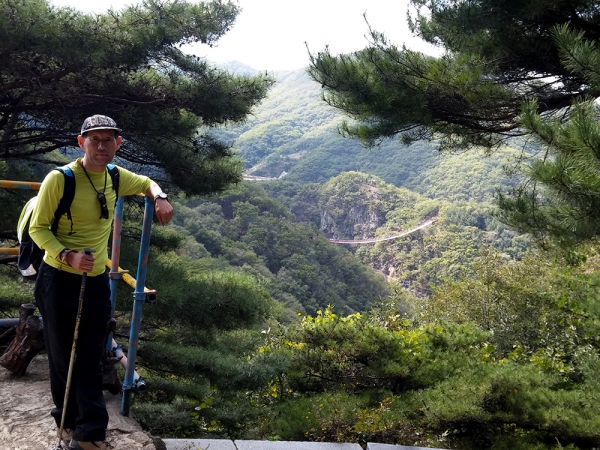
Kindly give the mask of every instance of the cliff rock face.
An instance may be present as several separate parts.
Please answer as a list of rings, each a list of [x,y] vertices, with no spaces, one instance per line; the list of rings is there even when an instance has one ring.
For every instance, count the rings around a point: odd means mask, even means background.
[[[386,214],[392,205],[388,204],[388,198],[382,191],[386,184],[380,179],[371,175],[355,172],[347,172],[332,179],[323,186],[319,203],[320,211],[320,228],[326,236],[332,239],[364,239],[373,237],[376,230],[386,223]]]
[[[385,216],[379,211],[371,209],[369,205],[363,204],[350,205],[348,210],[343,214],[337,214],[327,209],[321,209],[321,231],[328,237],[332,239],[365,239],[374,236],[375,231],[385,223]]]

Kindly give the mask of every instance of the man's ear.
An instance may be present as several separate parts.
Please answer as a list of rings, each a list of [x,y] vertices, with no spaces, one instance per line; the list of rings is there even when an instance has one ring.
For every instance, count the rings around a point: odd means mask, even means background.
[[[85,138],[81,135],[78,135],[77,138],[78,144],[81,149],[84,149],[84,146],[83,146]]]
[[[118,150],[120,148],[123,138],[122,136],[118,136],[116,139],[116,149]]]

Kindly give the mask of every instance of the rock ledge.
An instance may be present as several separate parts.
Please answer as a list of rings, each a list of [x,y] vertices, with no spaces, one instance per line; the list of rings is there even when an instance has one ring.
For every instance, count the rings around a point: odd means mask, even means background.
[[[53,406],[50,390],[48,373],[47,358],[45,354],[39,354],[32,360],[25,375],[21,377],[15,376],[0,366],[0,450],[37,450],[48,449],[58,444],[57,431],[50,411]],[[120,415],[121,396],[105,393],[105,398],[109,415],[109,421],[107,439],[116,450],[154,450],[164,448],[160,439],[154,439],[143,431],[141,427],[134,419]]]

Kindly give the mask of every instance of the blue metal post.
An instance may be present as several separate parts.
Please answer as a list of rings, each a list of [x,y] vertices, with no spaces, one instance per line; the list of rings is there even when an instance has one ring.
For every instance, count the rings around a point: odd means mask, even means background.
[[[145,196],[145,207],[143,225],[136,280],[136,285],[134,293],[134,302],[131,323],[128,351],[128,357],[126,371],[122,389],[123,389],[122,405],[120,413],[125,416],[129,416],[133,386],[138,339],[141,321],[142,307],[146,297],[144,290],[149,252],[150,242],[150,237],[154,208],[153,199]]]
[[[124,197],[119,197],[117,200],[114,214],[113,235],[111,250],[110,269],[110,283],[112,312],[110,317],[114,318],[116,305],[116,297],[119,279],[120,281],[125,273],[120,273],[119,262],[120,264],[120,251],[122,230]],[[121,363],[126,369],[126,365],[127,358],[124,354],[120,345],[115,342],[112,332],[108,336],[106,347],[106,351],[115,351],[117,357],[121,358]],[[146,386],[142,378],[134,371],[133,383],[134,389],[138,392],[142,392],[146,390]]]
[[[119,269],[120,253],[121,237],[123,213],[124,199],[122,196],[117,199],[114,216],[113,235],[111,250],[110,283],[111,298],[112,311],[110,316],[114,318],[116,303],[117,286],[120,277],[118,274]],[[107,351],[112,351],[112,333],[109,334],[106,344]]]

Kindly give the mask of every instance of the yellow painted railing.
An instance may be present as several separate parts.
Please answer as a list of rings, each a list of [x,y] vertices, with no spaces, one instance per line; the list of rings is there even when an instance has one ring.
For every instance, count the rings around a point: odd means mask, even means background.
[[[42,183],[38,182],[16,181],[6,180],[0,180],[0,188],[17,189],[28,189],[39,190]]]

